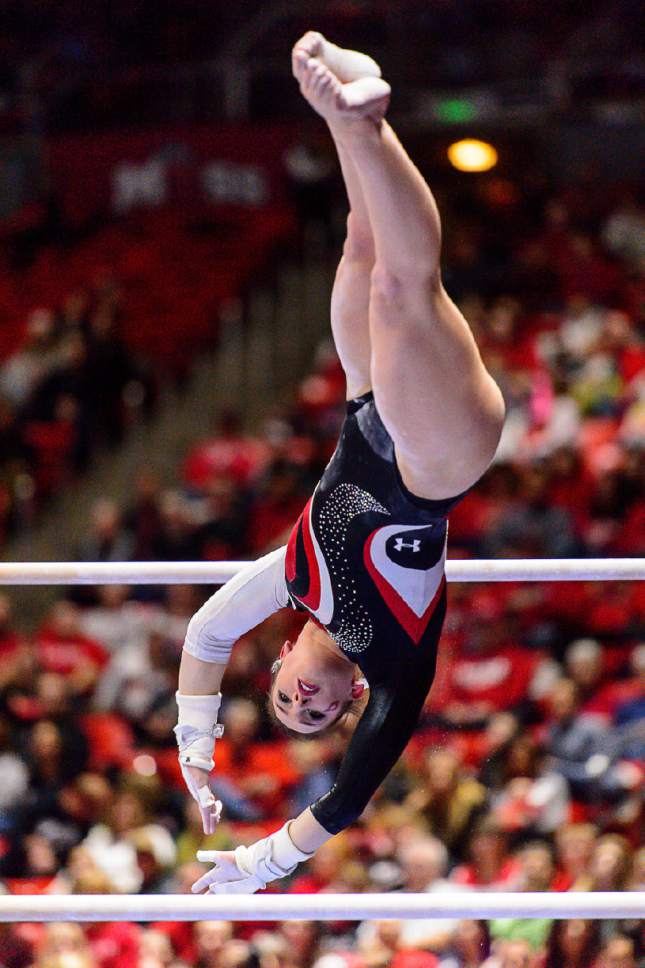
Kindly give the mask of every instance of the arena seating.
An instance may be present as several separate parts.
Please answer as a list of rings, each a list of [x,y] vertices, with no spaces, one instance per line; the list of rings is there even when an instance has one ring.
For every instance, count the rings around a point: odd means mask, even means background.
[[[220,314],[227,303],[242,296],[253,274],[263,270],[278,247],[292,236],[293,218],[288,206],[276,206],[250,213],[238,208],[214,218],[206,213],[184,215],[175,208],[135,212],[70,245],[51,243],[38,248],[30,264],[16,269],[9,258],[0,264],[0,459],[3,463],[0,509],[0,541],[21,523],[24,490],[28,491],[29,514],[87,467],[98,448],[118,445],[129,425],[151,415],[160,385],[165,381],[184,381],[197,352],[217,345]]]

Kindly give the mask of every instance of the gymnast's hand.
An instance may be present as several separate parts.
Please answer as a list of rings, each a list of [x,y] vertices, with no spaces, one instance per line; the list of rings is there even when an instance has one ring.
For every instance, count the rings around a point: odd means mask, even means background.
[[[183,778],[189,791],[199,806],[204,831],[206,835],[213,833],[220,818],[222,806],[212,793],[209,783],[209,775],[214,766],[215,739],[223,733],[223,727],[217,724],[217,715],[222,695],[190,696],[183,695],[178,692],[176,696],[179,712],[179,721],[174,731],[176,736],[179,753],[179,762]]]
[[[298,863],[309,859],[312,855],[299,850],[291,840],[288,821],[280,830],[248,847],[239,845],[235,851],[198,851],[196,856],[199,861],[214,864],[213,869],[205,874],[192,885],[192,893],[236,894],[249,893],[265,888],[268,882],[284,877],[293,872]]]
[[[222,803],[216,799],[209,785],[209,772],[198,768],[185,766],[179,762],[184,780],[189,791],[198,804],[203,826],[204,834],[208,835],[214,832],[221,817]]]
[[[236,860],[236,851],[229,851],[203,850],[197,852],[197,859],[201,862],[213,864],[213,868],[196,881],[192,886],[192,893],[232,894],[253,893],[266,886],[266,882],[254,875],[246,873],[238,864]]]

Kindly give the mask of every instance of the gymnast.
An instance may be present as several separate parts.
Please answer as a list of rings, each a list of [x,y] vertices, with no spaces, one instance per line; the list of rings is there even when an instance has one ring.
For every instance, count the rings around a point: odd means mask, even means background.
[[[441,227],[434,196],[385,119],[391,89],[369,56],[337,47],[314,31],[298,40],[292,54],[293,73],[305,98],[327,124],[336,147],[350,204],[346,239],[331,298],[331,327],[347,383],[347,411],[337,448],[286,544],[245,568],[208,600],[190,621],[179,670],[177,742],[183,777],[200,807],[205,834],[213,833],[222,808],[207,784],[213,768],[221,682],[234,641],[283,606],[306,612],[309,618],[295,642],[285,642],[273,666],[270,699],[276,718],[291,731],[313,734],[336,723],[369,685],[369,700],[356,726],[331,790],[274,834],[236,851],[200,851],[197,859],[214,864],[193,886],[194,893],[251,893],[290,873],[327,840],[357,819],[402,753],[413,732],[433,680],[438,644],[446,609],[445,564],[448,512],[487,468],[495,453],[505,415],[500,390],[485,368],[469,326],[442,286],[440,271]]]

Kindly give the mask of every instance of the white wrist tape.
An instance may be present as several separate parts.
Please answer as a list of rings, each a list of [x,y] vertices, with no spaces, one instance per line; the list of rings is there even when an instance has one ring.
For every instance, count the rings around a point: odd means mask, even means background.
[[[217,723],[217,716],[222,700],[221,693],[201,696],[190,696],[176,692],[176,699],[179,712],[177,725],[174,730],[179,750],[179,761],[182,766],[191,766],[209,771],[213,769],[215,740],[223,735],[224,729],[223,725]]]
[[[308,860],[312,857],[314,852],[307,853],[299,849],[292,840],[289,830],[292,821],[288,821],[286,824],[271,836],[272,844],[272,856],[276,863],[281,867],[291,867],[292,870],[297,864]]]
[[[308,860],[313,854],[303,852],[294,844],[289,833],[289,822],[278,831],[270,836],[259,841],[249,847],[239,846],[235,851],[235,859],[239,870],[248,876],[258,878],[265,886],[269,881],[289,875],[294,870],[298,863]]]
[[[222,699],[222,693],[206,695],[185,695],[177,691],[176,698],[179,712],[178,719],[178,725],[189,725],[199,729],[210,730],[217,722],[217,718]]]

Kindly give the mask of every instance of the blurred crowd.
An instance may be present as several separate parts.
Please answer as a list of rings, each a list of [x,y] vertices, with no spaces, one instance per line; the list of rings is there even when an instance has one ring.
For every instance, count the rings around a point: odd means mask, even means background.
[[[312,6],[300,1],[284,6],[249,0],[241,7],[221,2],[170,0],[153,17],[147,0],[98,0],[79,9],[72,4],[30,0],[22,4],[6,4],[2,13],[0,90],[7,99],[5,125],[20,117],[38,105],[39,121],[48,131],[82,130],[149,119],[172,121],[191,119],[190,111],[221,118],[223,98],[213,95],[214,74],[203,66],[221,63],[219,52],[234,42],[247,67],[268,70],[280,96],[268,97],[263,76],[252,88],[251,105],[254,117],[293,115],[298,103],[294,87],[280,79],[284,54],[296,37],[312,27]],[[582,16],[576,2],[561,3],[546,21],[541,0],[473,0],[466,4],[401,0],[395,8],[384,0],[328,0],[315,5],[315,26],[346,47],[368,46],[395,81],[444,89],[502,82],[528,91],[546,79],[551,96],[559,94],[564,107],[570,89],[579,102],[642,96],[642,67],[639,61],[638,28],[639,5],[632,0],[601,0]]]
[[[69,294],[58,312],[48,308],[35,309],[28,318],[21,343],[0,365],[0,545],[14,529],[32,525],[35,513],[42,503],[87,469],[91,458],[100,447],[118,447],[129,424],[152,407],[155,384],[118,332],[119,288],[108,280],[94,292],[79,290]]]
[[[637,582],[452,586],[438,672],[417,735],[359,823],[333,839],[279,888],[295,892],[644,890],[645,592]],[[634,201],[566,196],[547,199],[541,220],[531,219],[510,187],[492,179],[467,213],[446,209],[447,282],[471,322],[486,361],[505,391],[509,417],[496,463],[451,516],[451,556],[645,555],[645,344],[643,338],[643,212]],[[0,596],[0,874],[3,890],[16,893],[185,893],[202,869],[193,857],[203,841],[197,809],[183,787],[172,734],[177,667],[187,623],[206,593],[186,586],[132,589],[111,586],[78,590],[57,602],[31,639],[20,634],[8,595]],[[642,921],[444,921],[413,922],[244,924],[194,923],[0,926],[0,964],[7,968],[477,968],[635,968],[644,962]],[[87,561],[252,557],[283,541],[333,450],[343,411],[344,380],[334,353],[325,345],[290,405],[271,408],[255,436],[242,432],[236,413],[221,413],[214,428],[188,452],[173,489],[164,489],[151,470],[141,471],[124,506],[98,501],[76,556]],[[213,787],[224,805],[224,820],[207,846],[226,847],[262,837],[329,788],[352,727],[303,744],[277,734],[264,709],[270,663],[283,640],[297,633],[299,616],[285,611],[247,635],[236,645],[224,685],[224,738],[218,741]],[[79,419],[78,388],[88,388],[81,411],[110,442],[121,426],[112,412],[92,409],[92,388],[77,375],[102,339],[115,409],[132,374],[127,350],[115,335],[109,291],[93,307],[74,303],[59,317],[40,313],[30,321],[30,341],[1,368],[8,458],[28,460],[11,415],[20,410],[23,429],[53,406]]]
[[[34,525],[44,504],[86,471],[97,453],[120,446],[129,429],[152,417],[160,393],[170,390],[182,392],[195,357],[218,342],[220,315],[238,302],[252,272],[261,270],[294,224],[288,207],[268,207],[259,212],[231,211],[227,214],[178,210],[168,205],[157,210],[140,209],[81,236],[69,224],[60,227],[61,236],[47,230],[43,237],[26,238],[26,228],[0,240],[0,548],[11,536]]]

